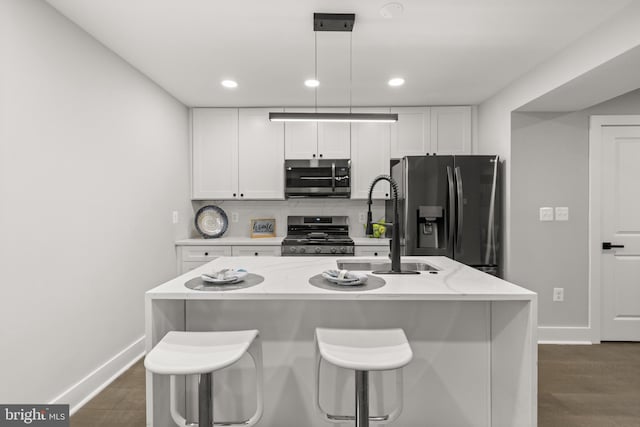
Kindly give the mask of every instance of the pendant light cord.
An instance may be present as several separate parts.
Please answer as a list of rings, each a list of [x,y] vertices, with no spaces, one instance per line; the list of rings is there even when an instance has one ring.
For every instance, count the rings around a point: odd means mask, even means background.
[[[317,37],[317,33],[318,32],[314,31],[314,51],[315,55],[314,64],[314,79],[318,82],[317,64],[318,60]],[[314,97],[315,113],[317,113],[317,93],[318,87],[317,85],[314,89]]]
[[[353,32],[350,32],[349,49],[349,113],[353,112],[352,111],[352,36]]]

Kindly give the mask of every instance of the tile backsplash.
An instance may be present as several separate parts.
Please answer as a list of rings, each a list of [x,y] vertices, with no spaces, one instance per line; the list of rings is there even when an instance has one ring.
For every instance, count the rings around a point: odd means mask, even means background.
[[[248,200],[238,201],[233,200],[221,201],[192,201],[193,209],[193,216],[191,220],[191,237],[200,237],[193,224],[193,218],[198,209],[206,205],[216,205],[226,212],[229,222],[229,226],[225,236],[236,237],[249,237],[251,219],[260,218],[276,218],[276,236],[286,236],[287,215],[317,215],[326,216],[337,215],[349,217],[350,235],[354,237],[364,237],[364,224],[360,222],[360,214],[367,212],[367,200],[333,199],[290,199],[282,201],[252,201]],[[373,219],[377,221],[384,217],[384,201],[376,200],[372,206]],[[238,222],[232,222],[232,216],[236,212],[238,216]]]

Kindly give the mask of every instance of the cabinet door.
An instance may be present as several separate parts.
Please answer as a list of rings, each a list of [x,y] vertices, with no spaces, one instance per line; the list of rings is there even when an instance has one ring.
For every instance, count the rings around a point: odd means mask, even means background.
[[[281,255],[281,246],[232,246],[232,256],[279,256]]]
[[[467,106],[459,107],[431,107],[431,151],[437,154],[455,155],[458,154],[471,154],[471,107]]]
[[[352,178],[351,199],[367,199],[370,185],[375,177],[382,174],[390,175],[390,123],[376,123],[364,122],[364,123],[351,123],[351,141],[352,163],[351,168]],[[383,181],[376,185],[373,194],[374,199],[384,199],[389,197],[389,182]],[[389,108],[359,108],[352,111],[359,113],[389,113]]]
[[[351,154],[351,140],[351,130],[350,123],[332,122],[318,122],[318,137],[318,157],[326,159],[349,159]],[[319,108],[317,112],[349,112],[349,108]]]
[[[230,246],[180,246],[178,251],[179,263],[179,274],[183,274],[209,262],[221,256],[231,256],[232,251]]]
[[[318,123],[314,122],[284,122],[285,142],[285,159],[310,159],[317,158],[318,152],[317,148],[318,130]],[[285,112],[297,112],[310,113],[315,112],[315,108],[286,108]]]
[[[385,246],[356,246],[354,249],[354,255],[357,256],[382,257],[388,257],[390,252],[389,245]]]
[[[284,199],[284,127],[282,122],[270,122],[268,118],[269,112],[282,112],[283,108],[247,108],[239,110],[239,190],[241,199]]]
[[[236,198],[238,191],[238,109],[210,108],[194,108],[192,112],[192,199],[231,199]]]
[[[391,124],[391,158],[398,159],[407,156],[418,156],[428,154],[430,147],[430,107],[398,107],[391,109],[391,113],[398,113],[398,122]]]

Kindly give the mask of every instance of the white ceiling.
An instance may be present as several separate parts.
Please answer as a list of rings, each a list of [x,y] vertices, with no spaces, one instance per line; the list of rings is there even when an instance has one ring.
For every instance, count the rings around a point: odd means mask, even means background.
[[[312,17],[314,12],[357,13],[352,39],[352,105],[448,105],[480,103],[538,64],[549,58],[630,4],[633,0],[400,0],[405,12],[397,18],[385,19],[378,13],[381,7],[391,0],[148,0],[46,0],[54,7],[188,106],[313,106],[314,90],[305,87],[302,81],[314,75],[314,35]],[[319,32],[318,37],[318,105],[349,105],[349,33]],[[391,76],[403,76],[407,83],[401,88],[389,88],[386,83]],[[240,86],[232,91],[219,86],[224,78],[236,79]]]

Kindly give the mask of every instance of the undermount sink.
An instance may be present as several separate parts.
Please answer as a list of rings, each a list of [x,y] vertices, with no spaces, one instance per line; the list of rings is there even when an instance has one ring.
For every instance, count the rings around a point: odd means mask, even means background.
[[[341,270],[364,271],[385,271],[391,268],[391,261],[374,259],[370,260],[337,260],[337,267]],[[429,264],[422,262],[401,262],[401,270],[406,271],[438,271],[439,269]]]

